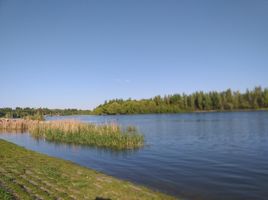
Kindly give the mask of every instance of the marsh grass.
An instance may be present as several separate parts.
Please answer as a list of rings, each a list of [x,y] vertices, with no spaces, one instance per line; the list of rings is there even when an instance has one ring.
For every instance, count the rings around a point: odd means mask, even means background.
[[[144,139],[143,135],[139,134],[135,127],[128,127],[123,130],[119,125],[114,123],[108,124],[99,125],[88,123],[83,123],[78,121],[72,120],[45,121],[27,120],[14,120],[0,119],[0,130],[10,132],[15,131],[19,131],[23,132],[28,131],[34,137],[38,139],[45,139],[49,141],[60,142],[74,144],[88,145],[92,146],[108,148],[117,149],[117,150],[132,149],[142,147],[144,143]]]
[[[34,125],[39,123],[39,122],[34,120],[18,119],[12,119],[0,118],[0,129],[1,131],[14,132],[24,132],[28,131],[30,127],[34,126]]]

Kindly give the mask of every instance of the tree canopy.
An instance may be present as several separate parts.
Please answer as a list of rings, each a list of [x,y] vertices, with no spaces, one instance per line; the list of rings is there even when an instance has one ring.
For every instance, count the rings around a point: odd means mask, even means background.
[[[105,101],[105,103],[100,105],[92,111],[95,114],[128,114],[163,113],[176,113],[180,112],[203,111],[217,111],[232,110],[255,109],[261,109],[268,108],[268,88],[263,89],[260,87],[256,87],[252,90],[246,90],[246,92],[242,93],[228,89],[222,92],[213,91],[209,92],[198,91],[188,95],[186,94],[177,94],[161,96],[156,96],[152,98],[148,99],[135,100],[129,99],[125,100],[121,99],[114,99],[109,101]]]
[[[224,111],[250,109],[268,109],[268,88],[255,87],[253,90],[246,90],[243,94],[239,91],[233,91],[230,89],[220,92],[215,91],[207,92],[200,91],[189,94],[177,94],[161,96],[156,96],[152,98],[139,100],[125,99],[127,100],[119,99],[115,99],[107,101],[97,107],[92,111],[88,110],[70,109],[59,109],[37,108],[22,108],[18,107],[14,109],[10,108],[0,108],[0,117],[15,118],[26,118],[41,119],[45,115],[74,115],[91,114],[104,115],[127,114],[138,114],[161,113],[177,113],[182,112],[205,111]]]
[[[15,109],[9,108],[0,108],[0,117],[13,118],[25,118],[42,119],[42,116],[47,115],[74,115],[85,114],[89,114],[91,113],[90,110],[86,110],[70,109],[58,109],[38,108],[30,108],[28,107],[24,108],[16,107]]]

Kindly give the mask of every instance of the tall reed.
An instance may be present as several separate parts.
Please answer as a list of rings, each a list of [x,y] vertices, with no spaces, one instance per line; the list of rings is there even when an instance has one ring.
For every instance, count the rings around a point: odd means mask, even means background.
[[[28,131],[30,127],[34,126],[36,124],[40,122],[33,120],[18,119],[14,119],[0,118],[0,130],[2,131],[11,132],[15,131],[19,132],[23,132]]]
[[[0,130],[10,131],[15,130],[23,132],[28,131],[33,137],[50,141],[78,144],[86,145],[109,148],[121,150],[126,149],[132,149],[141,147],[144,143],[144,136],[138,133],[135,127],[127,127],[125,130],[121,129],[119,125],[114,123],[108,124],[98,125],[90,123],[84,123],[77,121],[68,121],[64,120],[58,121],[46,121],[24,120],[0,120]]]

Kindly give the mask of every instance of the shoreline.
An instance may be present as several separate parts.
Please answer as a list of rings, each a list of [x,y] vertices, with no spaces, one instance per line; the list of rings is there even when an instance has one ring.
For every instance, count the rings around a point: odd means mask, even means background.
[[[264,108],[260,109],[246,109],[228,110],[209,110],[203,111],[205,110],[195,111],[187,111],[175,112],[157,113],[144,113],[126,114],[91,114],[83,115],[85,114],[64,115],[46,115],[43,117],[58,117],[75,116],[120,116],[120,115],[124,116],[129,115],[129,116],[134,115],[157,115],[174,114],[183,114],[200,113],[227,113],[244,112],[253,112],[264,111],[268,111],[268,108]]]
[[[20,199],[30,199],[35,198],[52,199],[56,197],[62,199],[143,199],[174,199],[176,198],[145,187],[109,176],[92,169],[80,166],[72,162],[42,154],[25,148],[1,139],[0,140],[1,149],[0,154],[0,184],[0,188],[13,197]]]

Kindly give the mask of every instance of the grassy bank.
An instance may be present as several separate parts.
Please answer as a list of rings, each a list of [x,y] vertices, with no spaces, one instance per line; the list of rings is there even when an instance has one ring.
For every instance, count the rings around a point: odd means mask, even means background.
[[[12,119],[7,120],[5,119],[0,119],[0,130],[9,132],[16,131],[22,132],[29,131],[32,136],[36,138],[41,138],[50,141],[69,143],[76,144],[87,145],[99,147],[109,148],[121,150],[128,149],[134,149],[143,146],[144,140],[143,135],[139,134],[134,127],[129,127],[124,131],[116,124],[110,124],[98,125],[86,123],[82,123],[78,121],[47,121],[25,120],[20,119],[16,120]]]
[[[166,199],[171,199],[173,198],[157,192],[154,192],[144,187],[138,186],[128,182],[119,180],[95,171],[85,168],[64,160],[54,158],[28,150],[0,139],[0,145],[1,149],[0,154],[0,198],[5,197],[10,200],[13,196],[18,199],[28,200],[29,199],[99,199]]]

